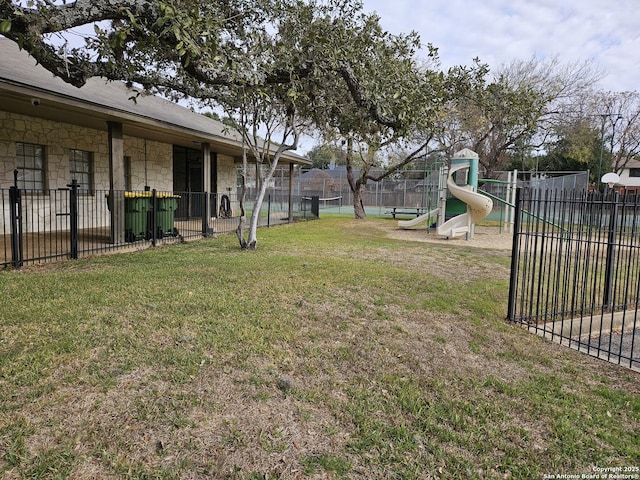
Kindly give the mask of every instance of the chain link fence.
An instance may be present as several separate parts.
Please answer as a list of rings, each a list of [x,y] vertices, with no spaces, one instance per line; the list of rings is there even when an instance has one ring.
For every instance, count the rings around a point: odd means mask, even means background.
[[[441,163],[435,163],[422,170],[405,170],[394,176],[377,182],[368,181],[362,193],[362,199],[368,215],[385,215],[391,207],[431,209],[437,207],[440,191],[446,181],[443,177],[445,165]],[[494,200],[494,209],[489,219],[500,220],[505,218],[505,209],[513,206],[512,192],[514,187],[528,188],[534,191],[587,191],[589,184],[589,172],[534,172],[496,171],[487,179],[479,179],[479,189],[489,194]],[[298,175],[294,178],[294,192],[301,196],[319,196],[321,210],[342,213],[353,213],[353,196],[347,177],[346,167],[337,167],[332,170],[313,169]],[[375,170],[371,172],[373,176],[382,173]],[[277,183],[279,177],[281,173],[275,176]]]

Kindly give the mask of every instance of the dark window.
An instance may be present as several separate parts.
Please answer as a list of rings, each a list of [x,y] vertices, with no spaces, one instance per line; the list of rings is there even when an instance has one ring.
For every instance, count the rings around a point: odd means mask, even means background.
[[[629,177],[640,177],[640,168],[630,168],[629,173]]]
[[[78,184],[80,193],[87,194],[93,194],[93,171],[92,153],[90,152],[78,150],[70,150],[70,170],[71,180],[76,180]]]
[[[38,145],[18,142],[16,145],[16,168],[18,171],[18,188],[23,189],[44,192],[45,186],[45,147],[42,145]]]

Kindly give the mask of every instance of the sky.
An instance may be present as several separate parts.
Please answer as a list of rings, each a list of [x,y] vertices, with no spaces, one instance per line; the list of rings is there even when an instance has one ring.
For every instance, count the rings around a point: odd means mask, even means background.
[[[438,48],[442,69],[457,65],[471,65],[476,56],[494,70],[515,60],[528,60],[534,57],[543,60],[555,57],[564,64],[588,61],[606,73],[597,86],[605,90],[616,91],[640,91],[640,0],[362,0],[366,12],[379,14],[383,28],[394,34],[407,33],[414,30],[419,33],[423,44],[431,43]],[[304,152],[313,147],[315,140],[305,138],[298,150]]]
[[[430,43],[438,47],[442,68],[458,65],[471,65],[476,56],[493,70],[514,60],[528,60],[535,56],[542,60],[556,57],[563,64],[590,61],[607,75],[598,83],[601,89],[615,91],[640,91],[640,0],[363,0],[364,10],[370,13],[376,12],[380,16],[382,27],[393,34],[406,33],[414,30],[419,33],[423,44]]]

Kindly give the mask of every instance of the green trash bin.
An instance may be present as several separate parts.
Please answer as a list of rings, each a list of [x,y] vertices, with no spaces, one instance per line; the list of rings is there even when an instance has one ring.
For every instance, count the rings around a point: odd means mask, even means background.
[[[150,228],[147,222],[147,217],[148,213],[151,209],[151,192],[125,192],[125,241],[132,242],[143,238],[147,239],[151,238]]]
[[[162,238],[165,236],[177,236],[179,232],[174,223],[174,214],[178,206],[178,202],[181,197],[177,195],[165,193],[158,193],[156,196],[156,206],[157,210],[156,219],[157,237]]]
[[[134,192],[129,191],[124,192],[125,236],[125,241],[132,242],[143,238],[147,239],[151,238],[150,228],[147,221],[147,217],[148,213],[151,209],[151,192]],[[108,210],[112,211],[113,205],[113,201],[108,191],[106,195]]]

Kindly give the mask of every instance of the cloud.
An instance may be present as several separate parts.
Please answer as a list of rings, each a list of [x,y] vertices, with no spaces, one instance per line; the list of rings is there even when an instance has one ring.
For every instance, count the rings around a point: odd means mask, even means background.
[[[600,83],[601,88],[618,91],[640,90],[640,5],[637,0],[617,0],[613,3],[600,0],[488,0],[479,3],[474,0],[393,0],[364,0],[365,11],[378,13],[385,28],[395,34],[415,30],[420,33],[423,43],[431,43],[438,47],[444,68],[455,65],[469,65],[475,57],[495,68],[517,59],[557,57],[563,63],[591,61],[609,74]]]

